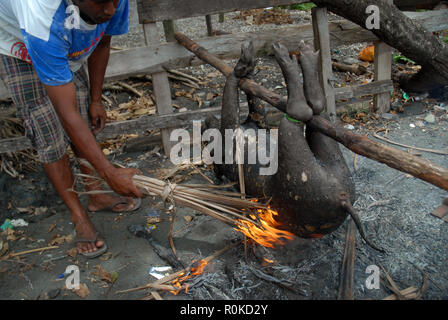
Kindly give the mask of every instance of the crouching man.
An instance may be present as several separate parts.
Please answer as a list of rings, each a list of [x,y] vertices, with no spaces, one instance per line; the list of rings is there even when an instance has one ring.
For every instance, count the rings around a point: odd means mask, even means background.
[[[101,194],[89,196],[87,209],[90,213],[106,210],[117,212],[131,211],[138,208],[142,195],[133,182],[132,177],[140,172],[135,169],[115,168],[107,159],[95,140],[95,135],[103,130],[106,120],[106,113],[101,101],[102,87],[109,57],[111,36],[127,33],[129,28],[129,5],[127,0],[1,0],[0,5],[0,76],[9,89],[19,117],[23,119],[26,134],[33,142],[45,172],[69,210],[77,233],[76,244],[79,253],[91,258],[97,257],[107,250],[106,242],[98,233],[75,193],[68,191],[73,185],[74,180],[66,150],[70,144],[78,158],[86,159],[91,166],[80,165],[81,171],[86,174],[96,174],[92,169],[116,192],[124,197]],[[101,189],[98,184],[90,184],[85,188],[89,191]],[[83,65],[86,61],[88,68],[88,77]]]

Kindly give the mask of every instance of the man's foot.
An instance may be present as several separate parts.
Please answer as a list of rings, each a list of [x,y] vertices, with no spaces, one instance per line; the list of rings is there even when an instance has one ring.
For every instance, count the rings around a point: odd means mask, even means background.
[[[96,252],[106,245],[104,241],[101,237],[97,237],[98,233],[95,227],[88,217],[84,221],[75,222],[76,236],[77,239],[88,239],[93,241],[78,241],[76,245],[79,254],[86,254]],[[95,238],[97,239],[95,242]]]
[[[104,194],[94,195],[89,196],[88,205],[87,207],[89,212],[97,212],[106,211],[118,213],[127,212],[137,210],[142,200],[128,197],[121,197]]]
[[[288,99],[286,111],[289,116],[297,120],[303,121],[305,122],[311,120],[313,115],[313,111],[307,103],[304,93],[302,84],[299,79],[300,71],[296,56],[294,55],[290,57],[288,50],[284,45],[278,43],[273,45],[274,52],[276,59],[280,66],[287,85],[288,95]]]

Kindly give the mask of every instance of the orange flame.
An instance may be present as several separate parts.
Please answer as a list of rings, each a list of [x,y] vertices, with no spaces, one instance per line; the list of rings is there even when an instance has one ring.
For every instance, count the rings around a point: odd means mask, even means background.
[[[186,276],[184,272],[180,274],[178,278],[174,279],[171,283],[173,287],[178,288],[178,290],[176,291],[170,291],[172,294],[177,295],[183,288],[187,294],[189,288],[188,284],[184,287],[182,287],[182,283],[189,279],[193,277],[201,274],[204,272],[204,268],[208,265],[207,261],[203,259],[198,262],[196,266],[191,269],[189,274],[187,275]]]
[[[284,245],[287,241],[292,240],[295,236],[290,232],[278,229],[280,225],[275,219],[278,214],[278,212],[270,208],[265,209],[257,209],[258,215],[259,220],[262,228],[246,220],[239,219],[238,222],[239,222],[246,227],[238,226],[234,229],[241,232],[254,241],[259,244],[265,247],[274,248],[274,244]],[[254,215],[249,215],[252,219],[256,220],[258,218]]]
[[[270,264],[274,263],[274,260],[269,259],[265,258],[264,257],[264,261]]]

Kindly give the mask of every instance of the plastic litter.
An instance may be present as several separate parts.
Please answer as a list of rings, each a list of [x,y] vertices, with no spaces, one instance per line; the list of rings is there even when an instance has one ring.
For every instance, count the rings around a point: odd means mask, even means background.
[[[354,126],[349,124],[349,125],[344,126],[344,128],[346,128],[348,130],[353,130],[356,128]]]
[[[151,224],[147,224],[146,229],[149,233],[150,232],[156,229],[158,227],[155,225]]]
[[[28,226],[28,222],[24,221],[26,220],[20,219],[13,219],[15,220],[11,220],[10,222],[13,227],[24,227]]]
[[[67,276],[65,275],[67,274],[63,273],[61,274],[56,278],[59,279],[63,279]]]
[[[4,223],[0,227],[1,230],[4,231],[8,229],[11,229],[12,230],[14,226],[11,224],[11,220],[10,219],[6,219]]]
[[[169,275],[170,274],[168,273],[172,271],[172,267],[168,266],[164,267],[151,267],[149,270],[149,274],[156,278],[157,279],[161,279]]]

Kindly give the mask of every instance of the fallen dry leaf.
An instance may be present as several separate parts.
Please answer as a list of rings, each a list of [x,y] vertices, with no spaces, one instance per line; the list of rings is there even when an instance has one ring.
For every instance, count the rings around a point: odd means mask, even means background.
[[[206,100],[209,101],[215,98],[216,94],[209,92],[206,97]]]
[[[11,229],[8,229],[4,231],[3,234],[6,235],[6,240],[11,241],[15,241],[19,238],[15,235],[15,231]]]
[[[50,240],[49,243],[52,246],[56,245],[60,245],[66,242],[68,243],[72,240],[73,236],[71,234],[66,236],[60,236],[60,235],[56,233]]]
[[[78,252],[77,248],[73,248],[71,249],[66,251],[67,255],[68,255],[73,258],[76,258],[77,254],[78,254]]]
[[[112,283],[112,277],[111,273],[106,270],[99,265],[96,265],[94,268],[98,270],[92,273],[92,274],[98,277],[100,280],[105,281],[109,283]]]
[[[16,208],[18,212],[23,214],[28,213],[33,213],[34,211],[35,210],[31,207],[21,208],[18,207]]]
[[[110,252],[106,252],[108,253],[103,254],[99,259],[103,261],[107,261],[111,259],[112,257],[112,253]]]
[[[56,227],[56,223],[54,223],[49,227],[48,232],[49,233],[51,233],[54,229]]]
[[[5,242],[1,241],[0,244],[0,257],[6,254],[9,249],[9,246],[7,242]]]
[[[163,217],[162,219],[160,216],[150,216],[152,217],[147,217],[146,220],[147,224],[155,224],[159,223],[163,221]]]
[[[38,215],[46,213],[48,210],[48,208],[46,207],[39,207],[35,209],[34,212],[35,215]]]
[[[73,290],[73,292],[83,299],[85,299],[90,293],[90,292],[86,284],[82,283],[81,282],[80,287],[78,290]]]
[[[216,72],[212,72],[208,74],[207,75],[208,78],[215,78],[221,75],[221,73],[217,71]]]

